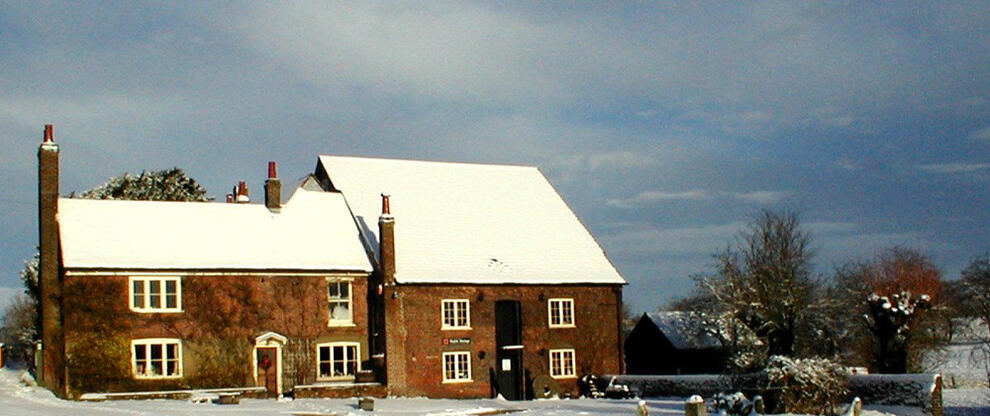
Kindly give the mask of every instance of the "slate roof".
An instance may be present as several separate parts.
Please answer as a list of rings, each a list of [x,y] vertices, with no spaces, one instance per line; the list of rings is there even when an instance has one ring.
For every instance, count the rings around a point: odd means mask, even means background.
[[[335,271],[370,272],[372,267],[346,203],[341,194],[309,191],[299,188],[284,205],[279,213],[273,213],[261,204],[101,200],[59,198],[58,215],[63,264],[66,269],[85,269],[89,268],[139,270],[172,269],[209,269]]]
[[[721,344],[715,336],[708,332],[703,330],[704,323],[698,316],[687,312],[656,312],[645,314],[657,327],[671,343],[674,347],[680,350],[691,349],[721,348]]]
[[[319,156],[317,175],[324,173],[332,188],[343,193],[371,250],[378,254],[378,219],[381,213],[381,193],[390,193],[391,212],[395,219],[396,280],[400,283],[524,284],[625,284],[624,280],[609,261],[596,241],[538,169],[534,167],[329,156]]]

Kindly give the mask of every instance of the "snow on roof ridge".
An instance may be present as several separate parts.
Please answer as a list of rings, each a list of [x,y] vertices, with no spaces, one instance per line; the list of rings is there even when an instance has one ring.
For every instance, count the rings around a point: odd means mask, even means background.
[[[340,155],[320,154],[319,158],[352,159],[360,159],[370,161],[379,161],[393,163],[393,162],[408,163],[416,163],[442,165],[459,165],[469,167],[476,167],[483,168],[487,167],[496,168],[507,168],[530,169],[540,170],[538,166],[522,164],[508,164],[500,163],[478,162],[450,161],[443,161],[420,159],[389,158],[372,156],[350,156]]]

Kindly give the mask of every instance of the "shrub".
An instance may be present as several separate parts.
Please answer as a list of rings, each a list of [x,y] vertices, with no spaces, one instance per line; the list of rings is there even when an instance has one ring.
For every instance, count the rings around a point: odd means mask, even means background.
[[[768,393],[773,395],[776,412],[825,414],[833,415],[839,402],[847,393],[843,367],[826,359],[796,359],[780,356],[771,356],[765,370]]]
[[[121,336],[104,336],[93,334],[81,337],[68,345],[68,351],[66,363],[71,390],[77,393],[90,392],[113,391],[124,389],[131,381],[129,341]]]

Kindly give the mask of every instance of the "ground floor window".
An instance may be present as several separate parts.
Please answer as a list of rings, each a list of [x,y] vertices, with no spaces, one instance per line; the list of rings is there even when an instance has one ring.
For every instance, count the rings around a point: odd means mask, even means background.
[[[329,343],[317,345],[318,355],[318,379],[324,379],[349,378],[354,376],[360,370],[359,361],[359,343]]]
[[[575,368],[575,351],[572,349],[559,349],[557,350],[550,350],[549,354],[550,366],[550,375],[554,378],[565,378],[576,377]]]
[[[471,375],[470,356],[470,352],[445,352],[443,355],[443,382],[468,382],[472,381]]]
[[[132,367],[133,375],[137,378],[176,378],[182,376],[181,357],[181,341],[177,339],[138,339],[132,341]]]

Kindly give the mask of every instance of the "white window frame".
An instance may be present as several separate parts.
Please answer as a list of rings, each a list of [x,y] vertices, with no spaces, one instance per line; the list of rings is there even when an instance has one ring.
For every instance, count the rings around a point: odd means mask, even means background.
[[[175,379],[182,378],[183,374],[183,368],[182,343],[180,339],[168,338],[148,338],[146,339],[135,339],[131,341],[131,373],[134,378],[139,379]],[[163,373],[168,368],[167,345],[176,345],[175,370],[175,374],[163,374],[157,375],[147,373],[153,362],[151,355],[151,348],[156,345],[161,346],[162,352],[160,363]],[[138,358],[135,352],[137,347],[143,347],[144,351],[144,362],[138,364]],[[142,364],[144,365],[145,371],[139,373],[139,369]]]
[[[548,352],[550,376],[555,379],[576,378],[576,354],[574,349],[553,349]]]
[[[332,380],[350,380],[354,379],[357,373],[362,371],[361,364],[361,350],[360,343],[354,342],[332,342],[317,344],[316,359],[316,370],[317,380],[325,381]],[[348,347],[354,347],[354,356],[350,357],[354,362],[354,373],[340,376],[336,376],[332,375],[334,362],[337,357],[334,356],[334,347],[344,347],[345,355]],[[321,374],[320,365],[326,362],[330,364],[330,369],[331,375],[325,376]],[[324,347],[329,348],[328,352],[329,356],[324,360],[319,351]],[[345,368],[347,367],[348,357],[344,357],[344,361]]]
[[[471,363],[471,353],[468,351],[455,351],[451,352],[446,352],[442,353],[441,367],[441,371],[443,379],[443,383],[468,383],[473,382]],[[448,359],[453,368],[452,374],[448,374]],[[465,366],[466,374],[459,371],[461,365]]]
[[[326,286],[327,300],[328,326],[354,326],[354,313],[353,290],[353,280],[351,279],[328,278]],[[347,302],[350,315],[347,319],[334,319],[332,313],[331,304],[344,302],[344,298],[332,298],[330,295],[330,289],[331,285],[338,285],[341,284],[346,284],[348,293],[346,301]]]
[[[471,329],[470,302],[468,299],[442,299],[440,311],[441,319],[441,330],[460,330]],[[463,311],[464,319],[463,325],[458,325],[460,311]],[[449,309],[453,318],[452,322],[448,322],[447,315]]]
[[[128,280],[128,303],[130,310],[141,313],[177,313],[182,312],[182,280],[180,276],[130,276]],[[168,293],[164,290],[169,282],[175,283],[175,307],[166,307]],[[135,305],[135,284],[140,283],[142,292],[138,295],[142,297],[142,306]],[[159,298],[159,303],[160,307],[150,307],[152,297],[157,295]],[[156,293],[152,293],[151,288],[153,282],[157,282],[160,290]]]
[[[548,324],[550,328],[571,328],[576,326],[575,321],[575,317],[574,298],[552,298],[547,301],[548,319]],[[568,314],[564,313],[565,310],[569,311],[570,322],[565,322],[565,318]],[[554,304],[558,305],[557,309],[559,316],[555,316],[554,311]]]

